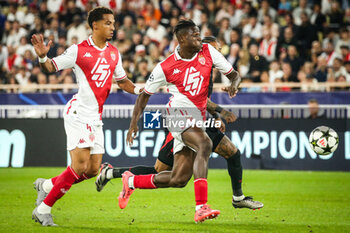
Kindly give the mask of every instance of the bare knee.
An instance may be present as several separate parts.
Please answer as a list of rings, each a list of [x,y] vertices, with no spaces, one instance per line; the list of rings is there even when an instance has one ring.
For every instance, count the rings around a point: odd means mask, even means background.
[[[212,141],[208,138],[210,137],[207,137],[202,140],[201,141],[199,145],[199,150],[201,150],[205,152],[209,152],[209,155],[212,151],[212,145],[213,147]]]
[[[85,173],[87,177],[91,178],[96,176],[97,175],[99,171],[99,167],[95,168],[92,168],[88,169]]]
[[[72,160],[72,164],[71,166],[76,173],[80,176],[86,172],[88,168],[88,161],[79,161],[73,162]]]

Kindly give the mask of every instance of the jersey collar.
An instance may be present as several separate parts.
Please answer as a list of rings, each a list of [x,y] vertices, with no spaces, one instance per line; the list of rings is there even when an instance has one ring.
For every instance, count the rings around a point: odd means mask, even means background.
[[[197,53],[190,59],[185,59],[180,56],[178,51],[179,47],[179,44],[175,49],[174,56],[175,54],[175,61],[181,60],[189,62],[192,61],[197,57],[198,53]]]
[[[98,50],[102,51],[106,49],[106,47],[108,47],[109,46],[107,41],[106,43],[106,46],[102,49],[96,46],[93,41],[92,38],[91,34],[90,36],[89,36],[87,41],[89,46],[92,46]]]

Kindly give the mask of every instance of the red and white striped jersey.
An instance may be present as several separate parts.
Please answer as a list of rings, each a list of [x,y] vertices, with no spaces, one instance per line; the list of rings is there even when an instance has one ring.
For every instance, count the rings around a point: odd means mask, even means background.
[[[203,44],[201,50],[191,59],[185,59],[181,58],[176,47],[174,54],[173,52],[167,59],[157,64],[146,83],[144,91],[150,95],[156,92],[159,87],[163,86],[167,86],[169,92],[173,95],[168,103],[168,106],[173,107],[177,107],[196,108],[200,110],[203,117],[205,116],[207,101],[209,81],[212,67],[213,65],[222,73],[226,75],[233,71],[232,65],[226,60],[222,54],[209,44]]]
[[[118,81],[125,78],[126,74],[122,66],[122,60],[119,51],[114,46],[107,42],[106,45],[103,49],[98,48],[94,43],[91,36],[88,39],[77,45],[70,46],[63,54],[52,59],[54,65],[57,71],[64,69],[73,68],[79,87],[78,93],[72,97],[72,99],[66,104],[65,114],[67,114],[74,109],[74,111],[82,122],[100,121],[103,109],[103,105],[109,95],[112,83],[112,78]]]

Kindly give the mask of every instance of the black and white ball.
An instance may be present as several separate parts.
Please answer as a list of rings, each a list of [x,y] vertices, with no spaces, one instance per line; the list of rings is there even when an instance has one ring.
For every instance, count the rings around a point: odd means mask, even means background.
[[[327,155],[334,152],[337,149],[339,141],[339,138],[337,134],[332,128],[325,126],[319,126],[312,131],[309,137],[309,141],[310,145],[314,152],[315,152],[320,155]]]

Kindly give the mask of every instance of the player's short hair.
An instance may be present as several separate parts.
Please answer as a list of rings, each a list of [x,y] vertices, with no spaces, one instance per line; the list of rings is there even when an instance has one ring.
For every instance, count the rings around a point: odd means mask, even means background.
[[[308,102],[309,103],[317,103],[318,105],[318,103],[317,99],[311,98],[313,99],[309,99]]]
[[[203,38],[202,41],[204,43],[208,43],[217,42],[217,38],[213,36],[207,36]]]
[[[198,26],[193,22],[193,21],[189,19],[190,20],[180,20],[177,24],[174,29],[174,31],[173,31],[177,38],[184,30],[186,30],[190,28]]]
[[[88,23],[91,29],[93,29],[92,25],[94,21],[95,22],[103,19],[103,15],[106,14],[113,14],[113,11],[111,9],[104,7],[100,6],[93,9],[88,13]]]

